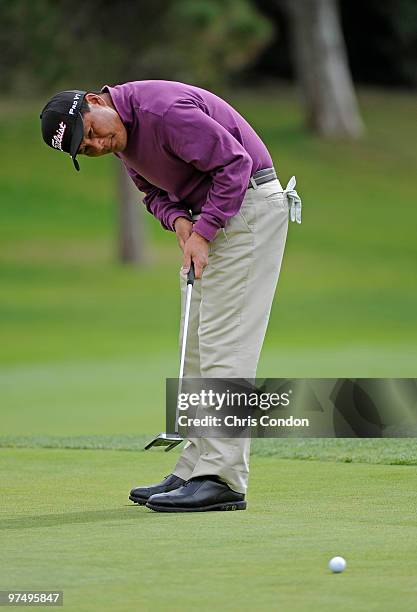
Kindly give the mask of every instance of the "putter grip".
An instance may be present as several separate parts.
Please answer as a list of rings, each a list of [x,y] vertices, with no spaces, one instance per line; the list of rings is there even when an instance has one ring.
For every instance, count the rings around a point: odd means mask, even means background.
[[[187,277],[187,285],[193,285],[194,283],[195,277],[195,273],[194,264],[192,261]]]

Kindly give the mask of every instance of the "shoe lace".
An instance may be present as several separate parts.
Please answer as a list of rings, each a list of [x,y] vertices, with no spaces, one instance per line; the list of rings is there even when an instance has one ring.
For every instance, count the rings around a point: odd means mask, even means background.
[[[181,486],[185,487],[187,486],[192,482],[194,482],[204,480],[207,478],[203,476],[201,477],[197,477],[191,478],[185,481],[183,485]]]

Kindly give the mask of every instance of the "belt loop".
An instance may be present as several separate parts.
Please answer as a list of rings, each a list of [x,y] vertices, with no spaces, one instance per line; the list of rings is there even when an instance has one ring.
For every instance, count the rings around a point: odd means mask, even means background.
[[[256,189],[258,188],[258,186],[254,178],[252,177],[250,177],[250,181],[252,185],[253,188]]]

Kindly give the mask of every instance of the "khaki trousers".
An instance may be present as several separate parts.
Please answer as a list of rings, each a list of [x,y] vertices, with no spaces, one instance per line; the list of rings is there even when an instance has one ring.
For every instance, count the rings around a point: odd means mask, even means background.
[[[241,210],[226,223],[225,229],[219,231],[209,248],[209,262],[203,273],[202,279],[195,282],[192,295],[184,372],[184,377],[255,378],[259,358],[267,327],[273,299],[279,275],[288,230],[288,202],[279,180],[274,180],[246,191]],[[234,438],[194,438],[187,441],[173,473],[186,480],[192,477],[207,475],[217,475],[235,491],[245,493],[247,489],[249,470],[250,439]],[[181,303],[180,347],[182,338],[186,289],[186,275],[180,271]]]

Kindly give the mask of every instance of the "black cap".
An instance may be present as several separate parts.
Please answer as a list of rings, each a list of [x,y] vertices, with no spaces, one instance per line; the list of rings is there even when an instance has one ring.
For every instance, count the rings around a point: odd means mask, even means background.
[[[50,99],[42,111],[40,116],[42,133],[44,141],[53,148],[69,153],[78,172],[80,169],[76,156],[84,135],[84,127],[83,120],[80,110],[87,91],[72,90],[60,92]]]

